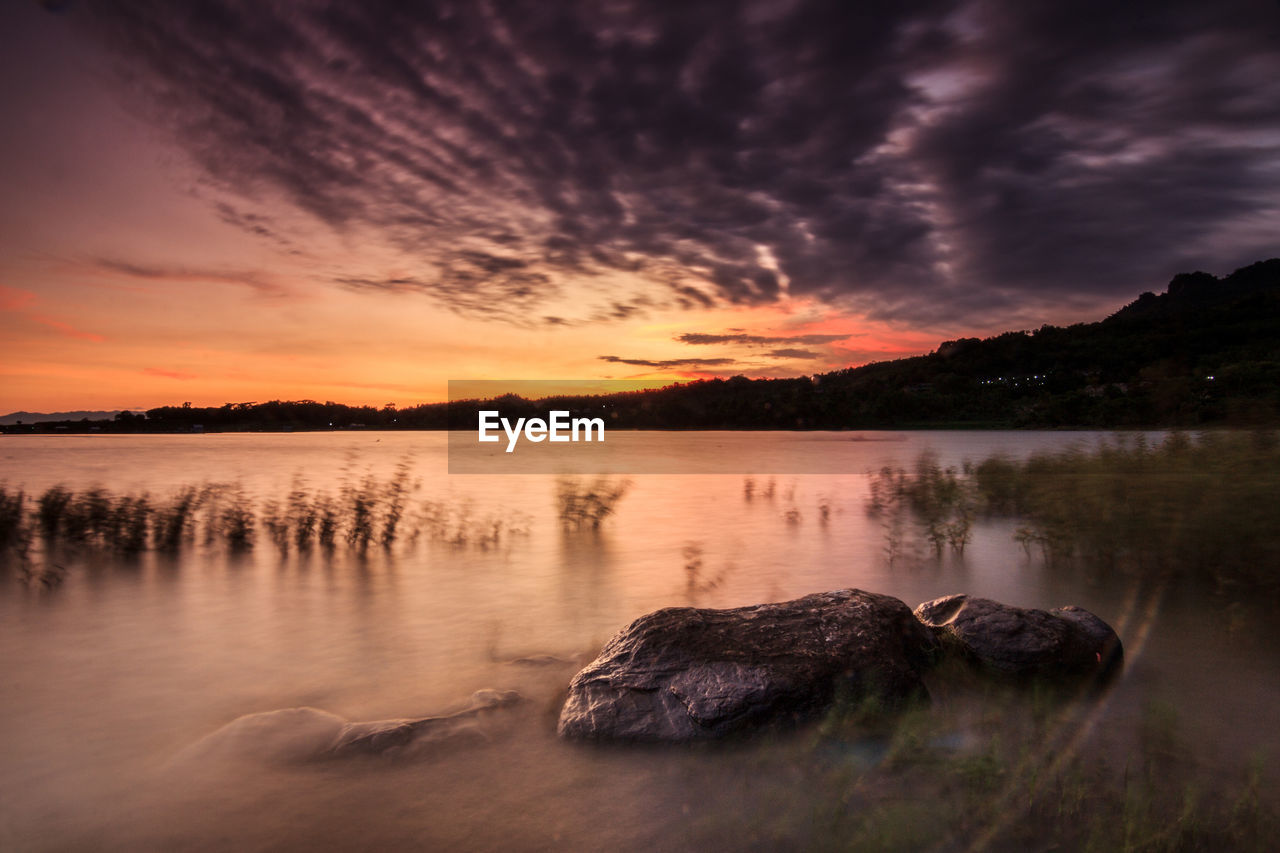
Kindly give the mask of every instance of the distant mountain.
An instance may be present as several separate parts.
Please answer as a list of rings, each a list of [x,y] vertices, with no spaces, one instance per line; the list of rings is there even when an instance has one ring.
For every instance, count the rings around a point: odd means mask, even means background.
[[[113,419],[121,410],[112,410],[110,411],[80,411],[49,413],[35,413],[22,411],[0,416],[0,425],[13,425],[19,422],[26,424],[55,421],[79,421],[86,418],[91,421]]]
[[[563,397],[532,401],[509,396],[499,399],[503,416],[544,416],[549,409],[605,411],[610,428],[691,429],[806,429],[1088,427],[1192,427],[1206,425],[1280,425],[1280,258],[1246,266],[1223,278],[1200,272],[1177,275],[1163,294],[1147,293],[1102,321],[944,342],[930,354],[795,379],[712,379],[655,390],[586,398]],[[480,401],[432,404],[402,409],[346,406],[336,403],[270,401],[209,408],[166,406],[88,426],[80,418],[114,417],[115,412],[81,412],[44,415],[13,413],[0,422],[60,419],[62,424],[4,431],[180,432],[250,430],[475,428]]]
[[[944,342],[932,353],[797,379],[750,380],[737,376],[611,399],[615,425],[660,428],[1136,427],[1280,424],[1280,258],[1249,265],[1221,279],[1204,272],[1176,275],[1163,295],[1145,294],[1104,321]],[[467,413],[454,412],[454,424],[467,423]]]
[[[1164,294],[1145,294],[1103,321],[1006,333],[990,338],[946,342],[930,355],[875,364],[814,378],[823,386],[839,387],[845,422],[890,425],[975,425],[1049,427],[1186,426],[1280,422],[1280,258],[1247,265],[1222,279],[1201,271],[1175,276]]]

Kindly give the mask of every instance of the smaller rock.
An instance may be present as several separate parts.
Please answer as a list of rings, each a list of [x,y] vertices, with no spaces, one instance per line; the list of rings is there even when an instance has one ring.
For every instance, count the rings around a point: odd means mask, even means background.
[[[323,710],[308,707],[290,708],[246,715],[236,719],[182,751],[171,764],[177,766],[221,757],[290,763],[356,755],[414,753],[447,743],[473,742],[488,737],[481,723],[493,711],[522,702],[522,697],[514,691],[486,689],[474,692],[463,708],[452,713],[422,718],[353,722]]]
[[[1103,620],[1086,610],[1073,606],[1048,611],[1015,607],[987,599],[957,593],[920,604],[913,613],[920,622],[934,631],[945,647],[958,648],[966,656],[994,672],[1016,678],[1078,679],[1082,677],[1105,680],[1119,670],[1123,660],[1122,644],[1115,631]]]
[[[174,765],[202,764],[214,759],[238,758],[267,762],[289,763],[310,760],[322,755],[335,741],[349,722],[341,716],[313,707],[294,707],[244,715],[230,722],[185,748],[172,760]]]
[[[471,696],[466,707],[451,714],[414,719],[397,719],[347,724],[332,743],[325,749],[324,754],[337,757],[359,754],[388,754],[400,750],[418,751],[428,746],[449,742],[461,743],[486,740],[487,736],[479,722],[491,711],[520,702],[522,698],[517,692],[485,689],[476,692]]]

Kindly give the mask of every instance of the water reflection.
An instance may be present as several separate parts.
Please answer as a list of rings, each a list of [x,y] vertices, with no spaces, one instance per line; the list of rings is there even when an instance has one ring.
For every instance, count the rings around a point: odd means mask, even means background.
[[[136,849],[300,846],[505,848],[561,845],[576,849],[806,846],[833,828],[856,840],[872,826],[854,821],[883,807],[922,799],[899,787],[912,778],[944,813],[952,802],[996,810],[1028,782],[1012,752],[1032,746],[1042,769],[1049,745],[1065,756],[1056,772],[1070,775],[1074,758],[1134,750],[1160,702],[1176,708],[1179,737],[1209,779],[1230,777],[1271,734],[1266,720],[1280,695],[1280,648],[1272,620],[1247,603],[1229,606],[1188,589],[1136,584],[1126,577],[1052,570],[1014,541],[1017,521],[977,519],[962,552],[907,546],[890,563],[882,523],[864,514],[871,473],[886,465],[910,466],[927,445],[949,466],[998,448],[1016,454],[1083,440],[1079,435],[928,434],[890,442],[812,441],[787,452],[848,454],[830,476],[638,475],[600,523],[565,527],[561,488],[553,475],[448,477],[435,436],[393,434],[362,450],[353,475],[341,435],[135,437],[65,446],[29,438],[3,475],[37,493],[54,471],[75,491],[103,480],[113,494],[152,494],[158,506],[191,482],[239,482],[245,503],[293,508],[285,550],[264,530],[248,550],[192,530],[179,547],[125,555],[97,546],[56,552],[67,577],[55,590],[25,588],[11,565],[0,586],[0,753],[0,847],[19,849]],[[583,653],[594,653],[616,630],[646,611],[669,605],[736,606],[849,586],[897,595],[909,604],[960,591],[1036,608],[1078,603],[1116,624],[1129,652],[1130,668],[1105,705],[1062,710],[1089,720],[1067,724],[1038,710],[1004,713],[941,694],[914,747],[896,734],[879,741],[822,741],[820,755],[851,755],[850,762],[815,762],[812,731],[707,753],[567,749],[553,737],[556,701]],[[506,729],[473,748],[420,762],[357,762],[341,768],[214,764],[160,782],[155,770],[184,747],[242,715],[308,705],[357,721],[441,713],[481,688],[517,689],[531,700]],[[326,495],[338,502],[347,482],[346,500],[384,496],[367,515],[367,538],[335,526],[329,548],[320,535]],[[365,483],[388,484],[410,449],[417,453],[406,483],[421,481],[399,518],[391,548],[379,541],[392,500]],[[786,442],[787,436],[721,435],[719,452],[749,457],[754,441]],[[674,465],[691,450],[665,434],[649,450]]]
[[[616,573],[617,550],[610,531],[604,530],[562,528],[558,537],[560,569],[552,574],[564,624],[580,624],[594,620],[599,614],[609,612],[619,597]]]

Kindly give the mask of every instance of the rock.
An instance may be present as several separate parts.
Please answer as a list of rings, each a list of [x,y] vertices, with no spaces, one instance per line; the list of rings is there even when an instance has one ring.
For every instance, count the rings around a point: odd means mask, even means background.
[[[491,711],[517,703],[522,699],[515,691],[481,690],[472,695],[464,708],[449,714],[421,718],[350,722],[335,714],[311,707],[290,708],[246,715],[236,719],[187,748],[177,758],[177,764],[214,757],[237,758],[282,762],[294,762],[357,755],[413,751],[448,742],[472,741],[487,736],[479,721]]]
[[[334,742],[348,722],[338,715],[310,707],[297,707],[250,714],[239,717],[184,749],[177,759],[179,764],[213,758],[248,758],[279,762],[296,762],[318,757]]]
[[[963,654],[991,671],[1016,678],[1076,679],[1082,677],[1104,680],[1118,670],[1123,660],[1122,646],[1118,636],[1108,624],[1087,610],[1073,606],[1048,611],[1015,607],[987,599],[958,594],[932,600],[916,608],[915,615],[920,622],[934,631],[945,646],[959,648]]]
[[[489,689],[475,692],[465,708],[450,714],[416,719],[388,720],[360,723],[349,723],[326,750],[325,754],[338,757],[355,754],[380,754],[408,747],[417,750],[429,745],[441,743],[484,740],[487,736],[478,722],[491,711],[522,701],[522,697],[514,691],[501,691]]]
[[[826,708],[839,688],[855,699],[874,696],[892,704],[925,692],[919,674],[939,648],[938,640],[915,619],[906,605],[895,598],[852,589],[810,595],[793,601],[722,610],[669,607],[641,617],[610,640],[596,659],[572,679],[557,729],[563,737],[673,742],[716,738],[760,724],[808,717]]]

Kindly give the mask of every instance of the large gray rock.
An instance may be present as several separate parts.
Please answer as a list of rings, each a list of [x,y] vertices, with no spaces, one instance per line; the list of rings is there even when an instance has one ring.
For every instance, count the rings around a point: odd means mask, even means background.
[[[914,612],[920,622],[934,631],[945,646],[957,648],[966,656],[993,672],[1017,678],[1074,679],[1082,677],[1105,679],[1118,670],[1123,660],[1122,645],[1115,631],[1103,620],[1086,610],[1073,606],[1048,611],[1015,607],[987,599],[958,594],[940,598],[921,604]]]
[[[610,640],[596,659],[572,679],[557,731],[566,737],[671,742],[716,738],[758,724],[810,716],[828,705],[839,688],[855,699],[872,696],[892,704],[923,692],[920,674],[940,648],[937,639],[917,621],[903,601],[854,589],[810,595],[793,601],[722,610],[669,607],[641,617]]]

